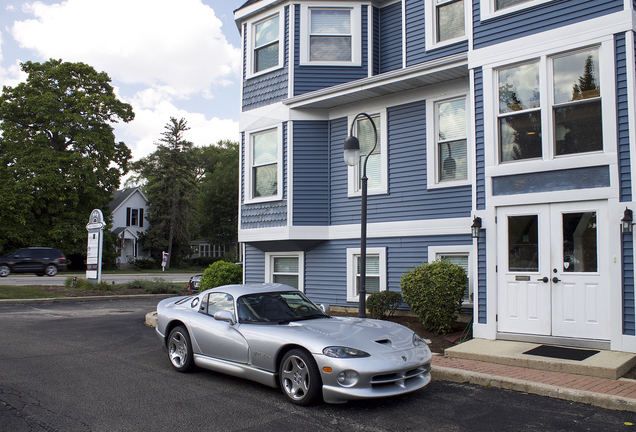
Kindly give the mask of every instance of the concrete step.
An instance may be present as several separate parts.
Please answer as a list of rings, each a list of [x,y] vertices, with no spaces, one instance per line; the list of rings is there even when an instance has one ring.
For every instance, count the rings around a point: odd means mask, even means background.
[[[618,379],[636,365],[636,355],[622,352],[601,350],[597,353],[586,359],[579,361],[537,356],[523,353],[537,347],[542,344],[496,340],[474,339],[445,350],[445,357],[475,360],[511,366],[523,367],[531,369],[576,374],[611,379]]]

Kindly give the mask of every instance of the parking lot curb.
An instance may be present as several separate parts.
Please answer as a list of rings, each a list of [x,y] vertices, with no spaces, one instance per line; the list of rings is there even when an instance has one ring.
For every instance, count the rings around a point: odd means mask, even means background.
[[[435,380],[459,383],[464,383],[521,392],[554,398],[572,402],[583,403],[603,408],[636,412],[636,400],[629,398],[586,391],[563,388],[551,385],[492,375],[438,366],[432,366],[432,378]]]

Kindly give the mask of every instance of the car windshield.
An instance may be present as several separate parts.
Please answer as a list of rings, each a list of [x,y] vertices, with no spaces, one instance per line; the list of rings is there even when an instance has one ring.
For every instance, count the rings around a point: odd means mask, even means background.
[[[329,317],[323,311],[300,292],[275,292],[273,293],[267,293],[251,294],[240,297],[237,302],[238,308],[239,322],[270,322],[281,323],[316,318]]]

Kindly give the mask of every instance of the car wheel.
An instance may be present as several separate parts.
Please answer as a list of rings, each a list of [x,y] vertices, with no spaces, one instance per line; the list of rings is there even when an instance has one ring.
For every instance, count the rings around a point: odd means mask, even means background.
[[[8,276],[11,273],[10,268],[6,265],[0,265],[0,277],[4,277]]]
[[[322,383],[317,364],[311,355],[304,350],[294,349],[285,354],[280,364],[279,377],[280,385],[286,397],[293,403],[299,405],[307,405],[316,401],[320,395],[322,387]]]
[[[56,266],[51,264],[52,265],[48,265],[45,269],[45,274],[48,276],[55,276],[58,272],[58,270]]]
[[[182,326],[178,326],[171,331],[168,340],[168,353],[171,363],[176,370],[180,372],[187,372],[192,368],[193,362],[193,355],[191,341],[187,329]]]

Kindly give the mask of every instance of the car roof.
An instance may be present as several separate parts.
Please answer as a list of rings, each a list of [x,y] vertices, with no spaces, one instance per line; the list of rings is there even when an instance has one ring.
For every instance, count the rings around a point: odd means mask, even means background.
[[[213,292],[222,292],[230,294],[236,298],[248,294],[253,294],[273,292],[293,291],[298,292],[300,291],[288,285],[277,283],[269,283],[257,284],[249,283],[247,284],[239,284],[225,285],[217,287],[204,291],[204,293]]]

